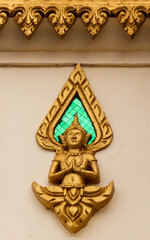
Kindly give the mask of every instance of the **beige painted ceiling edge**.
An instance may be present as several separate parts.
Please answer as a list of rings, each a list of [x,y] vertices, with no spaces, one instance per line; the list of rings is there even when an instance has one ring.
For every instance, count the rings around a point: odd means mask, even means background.
[[[129,0],[130,1],[122,0],[124,1],[110,0],[106,1],[102,0],[96,0],[91,2],[90,0],[85,0],[81,1],[77,0],[64,0],[63,3],[59,0],[45,0],[47,1],[33,0],[29,1],[25,0],[7,0],[9,1],[0,0],[0,31],[7,22],[8,18],[14,18],[15,21],[20,30],[21,30],[27,39],[31,39],[31,37],[42,21],[43,18],[47,18],[49,22],[57,33],[61,40],[71,28],[75,22],[77,18],[81,18],[81,20],[93,39],[95,38],[100,31],[105,25],[109,18],[116,17],[129,37],[132,39],[145,20],[145,19],[150,17],[150,0],[141,1]]]

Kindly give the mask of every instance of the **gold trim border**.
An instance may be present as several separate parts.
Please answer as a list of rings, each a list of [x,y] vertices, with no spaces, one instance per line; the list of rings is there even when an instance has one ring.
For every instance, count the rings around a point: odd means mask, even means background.
[[[15,21],[20,30],[21,30],[27,39],[31,39],[32,35],[41,23],[43,18],[47,18],[49,22],[52,26],[60,38],[62,39],[71,28],[75,22],[77,18],[81,18],[81,20],[93,39],[97,36],[101,29],[104,27],[110,17],[111,18],[116,17],[129,37],[132,39],[135,35],[144,22],[146,18],[150,18],[150,0],[141,1],[139,0],[124,0],[120,1],[116,0],[93,0],[95,1],[87,0],[64,0],[63,2],[59,0],[42,0],[44,1],[36,0],[13,0],[4,1],[6,0],[0,0],[0,31],[7,22],[9,18],[14,18]]]

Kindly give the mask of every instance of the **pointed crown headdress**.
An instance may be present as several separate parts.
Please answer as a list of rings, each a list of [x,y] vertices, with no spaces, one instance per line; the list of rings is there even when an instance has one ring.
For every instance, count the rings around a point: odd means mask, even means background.
[[[64,135],[59,135],[59,139],[60,137],[62,144],[63,142],[63,147],[65,147],[65,136],[67,132],[73,129],[75,129],[79,130],[83,132],[85,136],[84,143],[85,148],[86,146],[88,141],[90,140],[91,134],[88,134],[85,129],[81,126],[78,120],[78,118],[77,114],[76,114],[72,123],[65,131],[63,134]]]
[[[65,131],[63,134],[64,135],[69,131],[73,129],[77,129],[81,131],[85,134],[87,134],[86,130],[80,125],[77,114],[76,114],[72,123]]]

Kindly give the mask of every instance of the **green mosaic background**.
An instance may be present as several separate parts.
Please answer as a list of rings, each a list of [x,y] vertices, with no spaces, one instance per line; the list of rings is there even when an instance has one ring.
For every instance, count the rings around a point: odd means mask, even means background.
[[[54,133],[54,136],[57,141],[60,142],[58,136],[63,134],[66,129],[72,124],[74,117],[77,113],[78,117],[78,119],[81,126],[86,130],[89,135],[90,133],[92,137],[88,143],[89,144],[90,144],[94,141],[96,137],[96,133],[93,126],[91,121],[86,112],[82,104],[81,100],[78,100],[80,99],[76,97],[72,102],[68,109],[67,109],[65,113],[61,119],[60,123],[56,126]]]

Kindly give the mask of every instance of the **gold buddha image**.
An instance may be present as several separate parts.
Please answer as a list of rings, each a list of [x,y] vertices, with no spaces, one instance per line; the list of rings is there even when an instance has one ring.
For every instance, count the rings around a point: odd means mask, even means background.
[[[42,187],[34,181],[32,185],[33,190],[38,200],[47,208],[53,210],[56,215],[65,228],[72,233],[76,233],[85,226],[90,219],[95,213],[97,211],[105,206],[109,202],[113,195],[114,189],[113,181],[109,183],[106,187],[93,186],[93,184],[99,183],[100,179],[99,169],[97,163],[97,161],[94,155],[97,150],[106,147],[112,141],[112,132],[105,116],[101,110],[103,118],[98,126],[101,126],[95,130],[97,130],[96,144],[88,144],[92,134],[88,134],[84,128],[80,125],[77,114],[75,115],[71,125],[64,131],[62,135],[59,135],[59,144],[54,137],[54,129],[59,119],[55,117],[49,120],[53,109],[53,105],[52,107],[39,128],[37,135],[37,140],[42,147],[56,151],[56,156],[52,162],[49,173],[49,182],[54,186]],[[76,70],[83,74],[80,65],[77,65]],[[58,115],[61,116],[61,112],[57,107]],[[82,86],[82,82],[76,81],[76,87],[78,83]],[[80,94],[79,89],[77,89],[79,96]],[[76,73],[75,71],[71,76]],[[93,120],[95,116],[93,115]]]
[[[87,150],[87,143],[90,137],[90,136],[81,126],[78,121],[77,115],[75,115],[72,125],[65,130],[64,134],[59,136],[62,142],[62,152],[56,156],[52,163],[49,173],[49,183],[60,184],[60,186],[41,187],[37,183],[33,182],[33,189],[35,194],[38,199],[43,205],[49,209],[53,209],[56,214],[63,225],[71,232],[75,233],[85,226],[86,224],[96,211],[103,207],[108,203],[111,198],[113,194],[113,181],[106,187],[102,188],[95,186],[86,186],[87,183],[91,184],[99,183],[100,177],[97,161],[92,153]]]
[[[88,152],[87,149],[87,143],[91,135],[86,132],[81,126],[78,121],[78,118],[76,114],[73,122],[72,125],[65,130],[64,134],[59,136],[63,144],[63,152],[56,156],[56,157],[53,161],[49,174],[49,181],[52,183],[59,183],[64,177],[66,175],[68,180],[69,179],[73,179],[76,175],[74,174],[80,174],[81,178],[81,182],[85,183],[98,183],[99,181],[99,172],[96,159],[95,158],[92,153]],[[74,173],[73,175],[71,174]],[[69,176],[67,175],[70,174]]]

